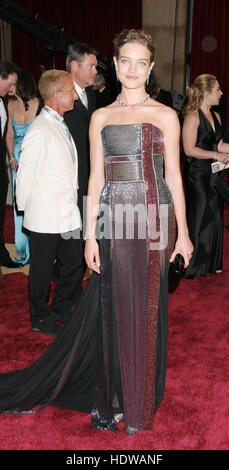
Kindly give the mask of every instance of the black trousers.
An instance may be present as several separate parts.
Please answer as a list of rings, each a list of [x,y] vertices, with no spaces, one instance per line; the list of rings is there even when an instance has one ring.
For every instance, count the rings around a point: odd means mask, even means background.
[[[82,293],[82,282],[84,277],[85,269],[84,256],[83,252],[84,244],[82,238],[76,238],[76,232],[71,232],[63,236],[60,234],[50,234],[30,232],[30,249],[31,255],[29,279],[30,312],[32,325],[36,324],[38,321],[48,317],[51,313],[66,314],[77,301]],[[59,264],[59,275],[56,281],[56,286],[52,302],[49,311],[49,300],[53,268],[56,259]],[[79,230],[77,234],[79,237]]]
[[[5,215],[6,205],[8,186],[8,178],[5,171],[0,168],[0,173],[1,171],[0,178],[0,265],[10,260],[10,256],[8,251],[5,246],[4,236],[3,232],[4,228]]]

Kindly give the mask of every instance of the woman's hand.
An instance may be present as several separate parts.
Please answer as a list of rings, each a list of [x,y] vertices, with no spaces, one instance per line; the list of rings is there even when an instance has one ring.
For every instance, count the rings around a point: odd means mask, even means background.
[[[188,235],[184,236],[178,236],[175,246],[175,248],[170,258],[170,262],[173,262],[177,254],[181,254],[183,256],[185,263],[184,267],[187,268],[190,262],[191,257],[194,249],[193,245]]]
[[[14,158],[13,157],[10,161],[10,168],[16,172],[18,167],[18,163],[16,159]]]
[[[217,152],[215,156],[215,159],[222,163],[226,165],[229,161],[229,154],[227,153]]]
[[[95,238],[90,238],[92,239],[87,239],[85,245],[85,252],[84,254],[85,258],[88,268],[100,274],[100,264],[99,247],[97,242]]]

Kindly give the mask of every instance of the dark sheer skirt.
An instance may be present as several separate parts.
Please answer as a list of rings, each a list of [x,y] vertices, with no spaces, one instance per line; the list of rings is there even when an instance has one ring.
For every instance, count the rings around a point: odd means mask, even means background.
[[[133,239],[127,239],[127,232],[130,227],[125,219],[123,239],[118,239],[113,235],[118,223],[114,220],[115,206],[118,200],[121,205],[131,200],[135,206],[140,203],[145,204],[144,193],[141,183],[124,187],[127,183],[106,185],[102,197],[102,204],[108,203],[111,208],[112,220],[111,224],[112,239],[102,239],[100,243],[101,269],[101,310],[97,367],[97,392],[95,396],[95,406],[92,411],[92,425],[97,428],[117,430],[114,418],[114,412],[123,412],[126,426],[126,433],[131,434],[138,431],[152,428],[153,413],[159,406],[163,397],[165,384],[167,357],[168,320],[168,246],[163,250],[159,250],[157,244],[154,251],[150,249],[150,244],[147,238],[139,239],[139,221],[135,213],[134,234]],[[170,230],[174,237],[173,205],[169,209]],[[146,220],[142,220],[142,224],[146,224]]]

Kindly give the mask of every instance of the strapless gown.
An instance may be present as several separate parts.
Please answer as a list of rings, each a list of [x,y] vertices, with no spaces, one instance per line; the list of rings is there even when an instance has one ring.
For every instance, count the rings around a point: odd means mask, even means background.
[[[72,318],[46,351],[31,367],[0,375],[0,412],[36,413],[32,408],[37,405],[46,406],[50,404],[91,413],[92,427],[118,431],[114,418],[114,412],[123,412],[127,435],[152,427],[153,417],[163,398],[166,376],[168,327],[168,260],[173,247],[175,235],[175,222],[172,198],[163,176],[163,132],[150,124],[132,124],[128,125],[108,125],[101,131],[104,150],[106,182],[101,194],[97,231],[100,247],[101,275],[93,273],[83,294],[79,305],[74,309]]]
[[[222,270],[223,234],[223,198],[218,190],[224,188],[223,171],[213,174],[212,175],[211,168],[212,159],[200,159],[186,156],[184,176],[186,190],[187,220],[190,238],[194,246],[194,251],[189,265],[185,273],[186,278],[202,277],[209,273],[213,274],[218,270]],[[217,145],[222,137],[222,128],[214,112],[211,113],[214,121],[215,131],[212,127],[210,123],[202,111],[198,109],[200,122],[198,129],[196,145],[205,150],[217,151]]]
[[[18,211],[16,202],[15,197],[15,190],[16,172],[12,169],[12,176],[13,198],[14,221],[15,229],[15,238],[16,254],[19,255],[12,260],[16,262],[25,265],[29,263],[30,257],[29,241],[29,237],[23,227],[23,213]],[[14,149],[13,154],[18,163],[19,161],[22,141],[27,131],[32,122],[21,125],[17,124],[12,117],[12,126],[14,130]]]

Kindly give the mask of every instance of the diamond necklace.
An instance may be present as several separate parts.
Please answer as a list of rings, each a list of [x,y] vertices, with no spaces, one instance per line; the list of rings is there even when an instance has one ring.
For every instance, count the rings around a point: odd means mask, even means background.
[[[144,105],[149,98],[150,98],[149,94],[147,94],[145,99],[139,102],[133,103],[132,104],[126,103],[122,101],[121,101],[120,97],[120,93],[115,100],[122,106],[133,107]]]

